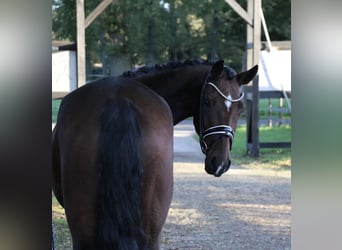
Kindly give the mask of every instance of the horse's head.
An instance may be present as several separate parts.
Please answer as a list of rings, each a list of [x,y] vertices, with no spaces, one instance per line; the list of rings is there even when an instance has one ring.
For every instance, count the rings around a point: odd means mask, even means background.
[[[215,63],[211,68],[208,73],[205,83],[202,87],[200,105],[199,122],[199,128],[196,128],[199,133],[202,152],[206,155],[205,164],[205,169],[207,173],[218,177],[229,169],[231,162],[230,151],[232,147],[236,125],[244,106],[243,103],[244,92],[242,92],[241,85],[246,84],[252,80],[256,74],[258,69],[257,65],[247,71],[237,74],[232,68],[225,66],[222,60]]]

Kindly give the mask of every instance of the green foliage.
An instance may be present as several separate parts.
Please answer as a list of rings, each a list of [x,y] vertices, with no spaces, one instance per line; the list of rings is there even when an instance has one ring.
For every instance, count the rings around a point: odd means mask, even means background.
[[[63,39],[69,40],[76,41],[76,7],[74,1],[53,0],[52,11],[52,39],[58,39],[65,40]]]
[[[251,157],[246,154],[246,125],[239,125],[236,131],[234,139],[234,143],[232,149],[232,157],[234,161],[233,164],[239,165],[240,167],[257,168],[287,169],[291,167],[291,148],[264,148],[260,149],[259,157],[257,158]],[[274,127],[260,126],[259,129],[259,138],[260,142],[276,142],[280,141],[287,142],[291,141],[291,128],[288,124],[283,126],[272,126]]]
[[[162,0],[158,1],[150,0],[135,1],[131,0],[117,0],[107,7],[101,15],[87,28],[86,33],[87,58],[91,63],[102,62],[105,73],[113,55],[128,55],[132,64],[147,64],[196,58],[214,60],[220,58],[225,60],[227,64],[240,71],[246,44],[246,23],[232,9],[225,1],[169,0]],[[290,40],[290,28],[291,2],[287,0],[263,0],[264,13],[270,34],[272,40]],[[53,0],[52,39],[66,39],[76,41],[76,11],[75,1],[59,0]],[[102,0],[86,0],[85,5],[85,11],[87,16]],[[242,7],[246,9],[246,1],[238,0]]]
[[[270,36],[271,40],[279,41],[286,40],[291,40],[291,0],[263,0],[262,4],[265,18]],[[266,38],[261,38],[264,40]]]

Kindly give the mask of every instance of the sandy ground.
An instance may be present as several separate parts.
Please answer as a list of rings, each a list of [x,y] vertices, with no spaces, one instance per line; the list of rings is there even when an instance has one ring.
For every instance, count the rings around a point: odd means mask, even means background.
[[[175,127],[174,144],[174,192],[173,199],[166,223],[163,230],[162,241],[162,249],[276,249],[291,249],[291,219],[291,170],[249,169],[245,169],[234,166],[220,178],[216,178],[207,174],[204,169],[204,157],[197,142],[193,138],[194,130],[191,122],[188,120],[181,123]]]

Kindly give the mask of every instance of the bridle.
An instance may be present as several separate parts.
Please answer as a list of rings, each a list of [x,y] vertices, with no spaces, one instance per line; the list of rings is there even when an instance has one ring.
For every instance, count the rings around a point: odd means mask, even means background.
[[[234,137],[234,132],[231,126],[225,125],[219,125],[213,126],[204,130],[203,125],[203,107],[204,90],[208,85],[213,87],[224,100],[232,103],[241,101],[244,97],[244,92],[241,92],[240,97],[236,99],[232,99],[230,96],[226,96],[214,83],[206,81],[202,88],[201,92],[200,107],[200,112],[199,116],[200,120],[200,143],[203,154],[207,154],[206,153],[208,149],[208,146],[205,141],[205,138],[214,135],[221,135],[226,136],[229,138],[230,142],[230,150],[232,145]]]

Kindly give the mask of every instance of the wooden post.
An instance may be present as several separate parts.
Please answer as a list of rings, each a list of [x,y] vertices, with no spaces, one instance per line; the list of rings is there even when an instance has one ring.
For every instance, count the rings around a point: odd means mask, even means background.
[[[77,87],[80,87],[86,83],[86,53],[85,34],[85,30],[96,18],[99,15],[103,12],[105,8],[111,4],[113,0],[103,0],[85,19],[84,0],[76,0],[77,25]]]
[[[282,125],[283,121],[283,110],[284,112],[283,105],[283,98],[279,98],[279,119],[278,126]]]
[[[250,16],[253,16],[253,26],[247,25],[247,57],[246,66],[248,70],[253,66],[259,63],[259,55],[261,47],[261,18],[260,14],[261,4],[261,0],[248,0],[247,5],[247,11]],[[250,122],[247,122],[247,152],[251,154],[252,156],[257,157],[259,156],[259,112],[259,74],[254,79],[252,83],[251,89],[251,94],[247,95],[249,99],[250,104],[249,106],[250,108],[247,114],[249,116]]]
[[[230,5],[235,12],[239,14],[241,18],[245,20],[247,24],[246,59],[246,69],[250,69],[255,65],[259,63],[259,55],[261,47],[261,17],[260,12],[262,4],[261,5],[261,0],[248,0],[247,5],[247,12],[234,0],[225,0],[226,3]],[[248,84],[246,90],[251,93],[247,93],[247,152],[256,157],[259,155],[259,131],[258,127],[259,121],[259,116],[258,112],[259,106],[258,104],[259,100],[259,79],[258,75],[253,79],[252,85]]]
[[[86,68],[85,59],[86,55],[85,50],[85,19],[84,4],[84,0],[76,0],[77,25],[77,87],[80,87],[86,83]]]
[[[272,113],[273,110],[271,109],[273,108],[272,99],[270,98],[268,98],[268,126],[271,127],[273,126]]]
[[[251,26],[253,26],[253,21],[252,17],[254,17],[248,13],[250,12],[246,12],[235,0],[225,0],[226,3],[230,5],[233,10],[242,18],[246,21],[246,23],[250,25]]]
[[[252,84],[248,84],[246,89],[247,93],[247,111],[246,134],[247,132],[246,139],[247,153],[250,154],[252,153],[253,143],[253,133],[252,126],[254,122],[253,121],[252,111],[254,102],[253,101],[252,88]],[[252,25],[247,24],[246,45],[246,68],[243,70],[247,70],[250,69],[253,65],[253,18],[252,20]],[[253,4],[254,0],[248,0],[247,5],[247,12],[249,16],[253,17]]]
[[[259,142],[259,74],[257,74],[253,81],[252,89],[253,103],[251,112],[252,114],[252,140],[251,155],[255,157],[259,157],[259,151],[260,147]],[[253,54],[252,65],[255,65],[259,63],[259,55],[261,47],[260,45],[261,31],[261,23],[260,16],[261,0],[254,0],[253,7],[252,6],[253,12]]]
[[[253,104],[251,112],[252,112],[252,123],[253,121],[252,130],[252,148],[251,150],[252,156],[257,157],[259,156],[259,151],[260,147],[259,140],[259,87],[259,74],[257,74],[253,81],[252,92],[253,100]],[[253,11],[253,65],[259,64],[259,57],[261,46],[261,20],[260,18],[261,0],[254,0]]]
[[[247,31],[246,48],[246,70],[250,69],[253,65],[253,25],[254,20],[252,18],[252,24],[250,25],[247,24]],[[247,11],[249,15],[249,16],[253,17],[253,4],[254,0],[248,0],[247,5]]]
[[[103,12],[113,1],[114,0],[104,0],[86,17],[85,22],[85,29]]]

